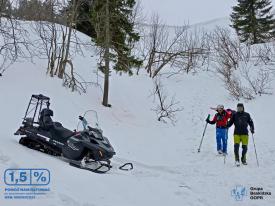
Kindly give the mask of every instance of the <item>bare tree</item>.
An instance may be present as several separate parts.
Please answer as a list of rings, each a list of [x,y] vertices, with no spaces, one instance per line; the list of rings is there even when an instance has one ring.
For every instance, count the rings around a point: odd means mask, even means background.
[[[173,98],[169,98],[167,94],[164,89],[163,85],[162,85],[160,77],[156,77],[154,81],[154,89],[153,91],[154,101],[157,101],[157,104],[155,108],[153,108],[153,111],[155,111],[157,115],[158,121],[163,121],[161,122],[167,123],[167,120],[170,120],[171,123],[174,124],[176,123],[176,113],[177,113],[183,110],[183,108],[181,107],[179,107],[179,103],[180,102],[176,101],[175,96],[171,97]]]
[[[43,21],[52,22],[65,25],[65,22],[66,18],[62,11],[63,11],[67,1],[63,0],[12,0],[13,10],[13,15],[17,20],[26,21]],[[53,8],[54,6],[54,10],[53,12]]]
[[[23,59],[24,58],[31,58],[33,55],[32,49],[30,48],[32,44],[28,37],[28,32],[21,24],[21,23],[15,20],[12,15],[12,7],[8,0],[3,0],[0,4],[0,47],[0,73],[4,73],[9,66],[15,62],[19,58]]]
[[[157,15],[154,15],[151,20],[151,24],[148,29],[144,31],[144,36],[142,41],[143,47],[140,47],[143,59],[147,62],[145,68],[149,75],[149,76],[153,78],[157,76],[165,67],[169,66],[173,69],[171,73],[190,72],[197,67],[199,67],[199,63],[202,63],[206,53],[204,47],[203,40],[202,42],[203,37],[193,30],[191,30],[189,26],[176,27],[172,30],[162,23]],[[146,35],[147,32],[150,35]]]
[[[45,21],[38,21],[34,22],[33,27],[34,31],[39,35],[39,39],[36,44],[40,53],[40,57],[46,57],[48,61],[47,68],[47,72],[51,77],[56,76],[61,79],[63,79],[63,85],[70,88],[74,91],[85,92],[85,87],[81,81],[77,79],[81,76],[75,72],[73,63],[72,58],[73,55],[84,55],[83,49],[90,49],[92,46],[91,42],[83,42],[78,36],[78,32],[74,29],[77,19],[77,13],[79,5],[81,1],[74,0],[72,5],[69,10],[66,10],[64,16],[66,16],[65,26],[58,24],[56,24],[54,20],[55,16],[55,11],[59,8],[63,6],[64,8],[64,2],[61,0],[52,0],[51,13],[47,14],[52,17],[49,22]]]
[[[245,44],[241,44],[237,38],[232,37],[229,30],[222,28],[217,27],[209,36],[209,40],[211,43],[211,60],[216,68],[215,72],[217,72],[220,76],[224,82],[226,88],[229,92],[231,96],[238,100],[242,98],[248,100],[252,100],[258,95],[267,94],[271,94],[270,89],[271,78],[270,74],[270,70],[267,69],[269,65],[273,62],[270,56],[270,46],[261,46],[257,45],[253,46]]]
[[[264,95],[268,95],[272,94],[270,84],[272,81],[270,75],[270,73],[267,69],[266,71],[263,69],[262,68],[258,70],[256,74],[253,74],[250,68],[247,65],[242,68],[240,68],[240,72],[243,78],[246,80],[251,91],[251,97],[253,92],[254,96],[259,95],[259,96]]]

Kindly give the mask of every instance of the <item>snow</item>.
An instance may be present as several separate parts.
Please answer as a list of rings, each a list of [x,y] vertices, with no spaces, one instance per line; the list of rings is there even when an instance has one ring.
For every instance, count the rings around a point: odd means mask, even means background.
[[[197,206],[229,205],[266,206],[275,205],[275,195],[268,197],[264,200],[255,201],[247,199],[238,203],[231,195],[231,190],[237,185],[243,185],[247,188],[254,187],[263,187],[265,191],[275,192],[275,177],[274,121],[274,110],[275,96],[264,96],[253,101],[245,104],[246,111],[250,113],[255,122],[256,133],[255,138],[260,165],[259,169],[256,163],[252,139],[250,138],[248,154],[248,166],[239,168],[234,167],[232,129],[230,129],[228,146],[229,154],[224,165],[224,159],[216,155],[215,146],[215,131],[214,127],[209,126],[202,146],[201,153],[197,153],[198,147],[208,113],[215,115],[209,108],[218,104],[224,104],[226,108],[235,108],[238,102],[230,100],[221,80],[211,73],[202,72],[195,75],[174,76],[165,80],[165,86],[170,93],[174,94],[183,107],[183,111],[178,113],[178,120],[176,125],[166,124],[156,121],[155,113],[151,110],[154,106],[153,100],[151,96],[152,80],[142,73],[138,76],[119,75],[112,73],[111,80],[110,101],[112,108],[101,107],[101,89],[94,87],[89,87],[87,94],[73,93],[61,86],[62,82],[55,78],[51,78],[45,75],[45,60],[35,59],[35,64],[28,62],[20,62],[13,65],[0,79],[0,113],[2,117],[0,135],[0,172],[1,178],[7,168],[46,168],[50,170],[52,179],[50,185],[51,191],[48,196],[33,200],[4,200],[3,195],[4,183],[0,181],[0,205],[8,205],[75,206],[110,206],[171,205],[176,206],[180,205]],[[51,106],[54,111],[54,121],[60,121],[67,128],[75,129],[78,121],[77,116],[90,108],[98,112],[100,123],[105,135],[109,138],[117,153],[113,160],[114,167],[108,174],[100,175],[72,167],[58,159],[24,147],[18,144],[19,137],[12,135],[20,125],[28,102],[31,95],[40,93],[51,97]],[[87,80],[94,78],[93,70],[97,64],[88,52],[85,57],[76,57],[77,69]],[[118,170],[118,166],[126,162],[134,163],[134,171],[126,172]],[[205,27],[212,27],[216,22],[210,23]]]

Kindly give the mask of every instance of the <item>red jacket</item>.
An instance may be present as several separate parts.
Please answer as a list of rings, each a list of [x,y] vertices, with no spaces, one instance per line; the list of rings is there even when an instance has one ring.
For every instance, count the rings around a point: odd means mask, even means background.
[[[216,113],[212,121],[209,121],[209,124],[216,124],[216,127],[221,128],[225,128],[227,125],[228,120],[231,118],[232,113],[229,111],[224,110],[222,113],[223,114],[217,113]]]

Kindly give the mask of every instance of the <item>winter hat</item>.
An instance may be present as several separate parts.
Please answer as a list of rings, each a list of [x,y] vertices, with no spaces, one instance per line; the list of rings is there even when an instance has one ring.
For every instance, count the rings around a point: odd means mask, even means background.
[[[243,103],[239,103],[238,102],[237,107],[243,107],[244,109],[244,107]]]
[[[224,105],[219,105],[218,104],[217,109],[224,109]]]

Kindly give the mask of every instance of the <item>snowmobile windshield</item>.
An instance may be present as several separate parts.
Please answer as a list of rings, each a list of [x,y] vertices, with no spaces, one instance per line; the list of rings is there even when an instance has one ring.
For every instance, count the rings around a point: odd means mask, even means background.
[[[92,110],[90,110],[86,111],[83,115],[82,114],[83,120],[80,120],[78,124],[77,128],[78,132],[80,130],[91,130],[88,128],[93,128],[97,129],[102,132],[102,131],[99,125],[98,116],[96,111]]]

